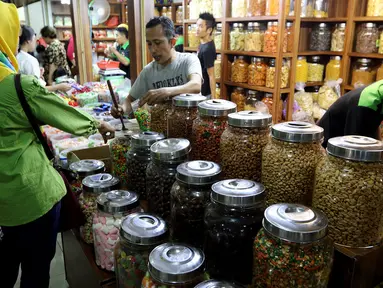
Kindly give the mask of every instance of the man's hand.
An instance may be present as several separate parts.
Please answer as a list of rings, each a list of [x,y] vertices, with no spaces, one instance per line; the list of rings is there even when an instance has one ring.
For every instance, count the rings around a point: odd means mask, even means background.
[[[115,54],[117,51],[117,49],[113,46],[112,45],[109,49],[110,53],[111,53]]]
[[[105,142],[106,144],[108,140],[114,138],[115,131],[114,127],[112,127],[109,123],[102,121],[100,121],[100,125],[98,129],[99,132],[102,136]]]
[[[116,108],[113,104],[111,111],[111,115],[115,118],[117,119],[124,115],[125,111],[124,107],[121,105],[120,105],[117,107]]]
[[[139,107],[141,107],[147,103],[149,105],[153,105],[157,103],[161,103],[167,100],[172,96],[170,88],[159,88],[161,89],[157,89],[149,90],[145,96],[141,99],[139,103]]]
[[[63,91],[64,92],[68,91],[72,88],[70,84],[66,83],[61,83],[56,85],[53,87],[57,90]]]

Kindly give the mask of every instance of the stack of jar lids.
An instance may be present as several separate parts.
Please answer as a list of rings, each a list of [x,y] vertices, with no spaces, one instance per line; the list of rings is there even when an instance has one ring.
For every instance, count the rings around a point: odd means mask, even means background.
[[[226,116],[232,113],[236,112],[236,108],[237,106],[236,104],[230,101],[218,99],[213,99],[215,100],[209,100],[199,103],[198,108],[198,110],[201,115],[210,116]]]
[[[230,126],[248,128],[261,128],[270,126],[272,122],[272,116],[269,114],[264,113],[256,111],[240,111],[242,112],[233,113],[228,115],[228,123]]]
[[[86,160],[82,160],[72,163],[69,168],[81,178],[83,178],[92,175],[104,172],[105,168],[105,163],[99,160],[87,159]]]
[[[179,159],[186,158],[189,153],[191,149],[189,140],[181,138],[170,138],[168,139],[162,140],[155,143],[151,146],[151,155],[152,159],[166,162],[167,161],[171,161]]]
[[[113,214],[127,212],[139,206],[139,198],[137,194],[133,192],[122,190],[115,190],[109,192],[103,193],[97,197],[97,206],[98,210],[109,214]]]
[[[93,193],[103,193],[115,190],[119,188],[120,183],[119,179],[107,173],[100,173],[94,175],[88,176],[82,181],[83,191]]]
[[[272,137],[279,140],[288,142],[292,142],[307,143],[319,141],[323,138],[324,130],[320,127],[316,125],[305,122],[296,121],[287,122],[278,124],[272,126]]]
[[[183,163],[178,165],[176,179],[181,182],[191,185],[203,185],[212,184],[218,181],[220,176],[221,171],[221,167],[217,164],[213,162],[209,161],[195,160],[197,161],[192,161]]]
[[[180,95],[173,97],[172,102],[173,100],[173,105],[179,107],[191,108],[192,107],[197,107],[199,103],[206,100],[206,97],[199,94],[184,94]]]
[[[132,146],[147,147],[149,147],[156,142],[165,138],[163,134],[151,131],[147,131],[132,135],[131,140]]]

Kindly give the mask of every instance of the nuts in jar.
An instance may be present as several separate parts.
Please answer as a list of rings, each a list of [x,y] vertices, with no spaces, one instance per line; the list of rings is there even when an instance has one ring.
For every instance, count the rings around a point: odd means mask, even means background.
[[[163,103],[159,103],[154,105],[151,110],[151,122],[150,126],[151,130],[152,131],[164,134],[166,137],[167,133],[167,116],[170,111],[171,111],[172,106],[172,102],[171,100]]]
[[[247,15],[247,0],[231,0],[231,17],[236,18],[246,17]],[[202,9],[201,11],[203,11]]]
[[[357,60],[357,62],[354,67],[352,72],[352,76],[351,85],[355,87],[366,86],[374,82],[376,77],[376,70],[373,66],[372,68],[372,63],[371,59],[363,58]]]
[[[214,43],[217,51],[222,49],[222,23],[218,23],[217,26],[214,37]]]
[[[248,84],[251,85],[261,86],[265,86],[266,82],[266,77],[267,65],[262,58],[260,58],[252,57],[252,62],[248,67]]]
[[[329,26],[325,23],[321,23],[319,24],[314,26],[312,29],[310,37],[310,50],[315,51],[329,51],[331,47],[331,31]]]
[[[356,38],[356,44],[355,48],[356,52],[363,53],[377,53],[378,51],[378,46],[377,44],[380,36],[379,31],[375,23],[363,23],[359,28],[358,26],[358,30]]]
[[[221,54],[219,54],[218,53],[217,58],[214,62],[214,74],[216,79],[220,79],[221,77]]]
[[[236,60],[234,62],[232,66],[232,70],[231,79],[233,82],[242,83],[246,83],[248,80],[248,64],[245,60],[245,57],[243,56],[238,56]]]
[[[291,22],[287,22],[284,34],[283,43],[283,52],[292,52],[294,43],[293,30],[293,23]]]
[[[246,98],[244,89],[240,87],[236,87],[231,94],[231,101],[235,103],[237,106],[237,111],[242,111],[244,110]]]

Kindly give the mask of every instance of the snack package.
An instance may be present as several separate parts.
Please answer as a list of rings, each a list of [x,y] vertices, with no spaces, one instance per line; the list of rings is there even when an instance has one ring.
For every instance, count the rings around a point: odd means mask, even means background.
[[[296,86],[296,90],[298,90],[299,91],[294,94],[294,100],[297,101],[298,104],[302,110],[308,114],[308,116],[312,116],[313,114],[313,98],[311,93],[305,92],[304,87],[305,87],[305,83],[297,83]]]
[[[340,84],[342,83],[342,79],[339,79],[335,81],[326,81],[324,85],[319,89],[318,101],[319,107],[325,110],[328,110],[331,105],[339,98],[341,94],[340,91]]]
[[[283,103],[283,109],[282,114],[285,121],[287,118],[287,103],[288,99],[286,99]],[[294,100],[293,103],[293,113],[295,113],[297,111],[301,110],[301,109],[296,100]]]

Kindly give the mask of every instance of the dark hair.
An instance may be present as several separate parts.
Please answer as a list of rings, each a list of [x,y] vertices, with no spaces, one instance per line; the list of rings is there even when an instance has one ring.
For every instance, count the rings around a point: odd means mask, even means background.
[[[211,35],[216,26],[216,21],[214,17],[211,13],[206,12],[199,14],[199,19],[205,20],[207,29],[212,28],[212,30]]]
[[[170,40],[175,37],[175,30],[174,25],[172,20],[167,17],[163,16],[159,16],[161,17],[155,17],[150,20],[146,25],[146,29],[151,28],[156,26],[161,25],[164,31],[164,33],[167,39]]]
[[[46,26],[42,28],[40,32],[42,36],[42,37],[46,38],[50,38],[53,39],[57,38],[56,30],[52,27],[48,26]]]
[[[175,30],[175,34],[179,35],[183,35],[183,27],[182,26],[178,26]]]
[[[37,53],[41,53],[45,52],[45,47],[42,45],[37,45],[36,47],[36,51]]]
[[[62,67],[58,67],[53,73],[53,79],[54,79],[64,76],[68,75],[68,74],[64,68]]]
[[[116,27],[116,31],[120,32],[120,33],[124,34],[127,39],[130,37],[128,37],[129,35],[128,30],[126,28],[122,27],[118,27],[117,29]]]
[[[31,27],[24,25],[21,26],[22,32],[22,33],[20,37],[19,38],[19,44],[20,46],[24,44],[26,42],[32,40],[35,35],[36,35],[34,31]]]

